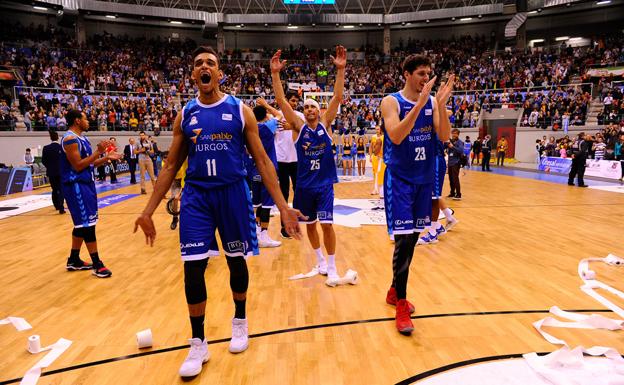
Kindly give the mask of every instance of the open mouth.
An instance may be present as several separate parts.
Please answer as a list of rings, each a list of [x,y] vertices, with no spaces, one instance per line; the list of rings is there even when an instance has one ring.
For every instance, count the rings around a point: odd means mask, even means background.
[[[201,74],[200,79],[201,83],[204,84],[209,84],[211,80],[211,77],[209,73],[203,73],[205,74]]]

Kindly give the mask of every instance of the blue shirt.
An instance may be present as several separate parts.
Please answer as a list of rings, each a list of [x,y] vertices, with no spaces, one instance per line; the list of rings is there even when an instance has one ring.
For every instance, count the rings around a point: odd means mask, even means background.
[[[405,139],[398,145],[392,143],[386,131],[384,135],[384,160],[388,168],[392,171],[393,175],[413,184],[422,184],[433,183],[434,177],[435,159],[439,151],[439,142],[433,126],[433,100],[431,96],[417,118],[413,128]],[[400,91],[390,95],[396,99],[399,106],[399,119],[402,120],[409,113],[416,103],[404,98]]]
[[[60,168],[61,172],[61,179],[62,183],[72,183],[76,182],[87,183],[94,183],[93,174],[94,168],[92,164],[81,171],[74,170],[67,157],[65,146],[68,146],[74,143],[78,143],[78,148],[81,160],[92,155],[92,148],[88,139],[84,136],[80,136],[69,130],[68,130],[61,139],[61,145],[63,152],[63,156],[61,156]],[[66,139],[70,136],[74,136],[74,139]]]
[[[272,118],[265,122],[258,123],[259,133],[260,138],[263,146],[269,158],[277,170],[277,159],[275,143],[275,134],[278,128],[278,119]],[[253,174],[251,175],[255,176],[260,175],[254,163]]]
[[[306,124],[303,125],[295,144],[298,162],[297,173],[297,188],[316,188],[331,185],[338,182],[332,150],[332,139],[323,125],[319,123],[316,129],[312,129]]]
[[[191,186],[209,189],[218,187],[236,182],[244,178],[247,173],[245,168],[244,125],[243,105],[240,100],[230,95],[225,95],[221,100],[210,105],[204,105],[197,98],[192,100],[184,107],[181,126],[184,135],[188,143],[189,152],[188,157],[188,165],[185,182]]]

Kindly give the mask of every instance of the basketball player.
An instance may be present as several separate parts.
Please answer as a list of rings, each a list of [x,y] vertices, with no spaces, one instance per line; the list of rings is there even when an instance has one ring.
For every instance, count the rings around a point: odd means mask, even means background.
[[[72,241],[71,252],[67,262],[66,269],[72,271],[93,269],[92,274],[100,278],[110,277],[112,273],[99,258],[95,228],[98,218],[97,197],[93,174],[94,168],[113,160],[121,159],[121,154],[111,153],[106,153],[106,148],[112,144],[108,141],[99,141],[94,153],[89,141],[84,134],[89,129],[89,122],[85,113],[74,109],[67,111],[66,120],[69,128],[61,140],[61,146],[64,154],[61,158],[61,173],[62,191],[73,221]],[[79,257],[80,250],[84,240],[93,264],[83,262]]]
[[[432,193],[437,140],[447,141],[450,133],[450,122],[444,107],[450,95],[455,77],[450,75],[448,82],[440,86],[437,99],[429,95],[437,77],[430,78],[432,70],[430,58],[422,55],[410,55],[404,61],[402,67],[405,84],[402,90],[384,97],[381,104],[382,115],[385,125],[384,158],[387,165],[385,179],[385,207],[389,230],[396,240],[393,258],[393,280],[386,297],[386,302],[396,306],[396,327],[400,333],[408,335],[414,330],[409,314],[415,309],[406,299],[406,292],[409,269],[419,232],[423,231],[430,223]]]
[[[230,273],[230,282],[235,308],[229,352],[241,353],[248,348],[248,325],[245,308],[249,276],[245,258],[258,252],[254,217],[250,194],[245,179],[245,143],[268,190],[275,200],[287,230],[294,237],[300,239],[301,233],[297,220],[300,213],[288,207],[279,189],[274,166],[262,147],[255,118],[251,109],[236,98],[220,91],[219,82],[224,75],[219,66],[219,58],[213,48],[200,46],[193,52],[192,77],[199,89],[198,97],[187,103],[174,122],[174,133],[166,169],[162,170],[154,190],[144,211],[135,222],[135,233],[139,225],[145,234],[147,243],[153,246],[156,235],[152,215],[169,188],[178,169],[188,156],[188,164],[181,204],[180,223],[180,244],[184,268],[185,292],[188,305],[192,332],[190,352],[180,368],[179,373],[182,377],[191,377],[200,373],[203,365],[210,357],[204,333],[204,317],[207,297],[204,274],[206,268],[210,243],[214,240],[216,227],[219,232]]]
[[[274,204],[274,201],[263,183],[257,168],[254,163],[252,174],[252,192],[253,204],[256,209],[256,222],[260,229],[258,236],[259,247],[264,248],[279,247],[282,243],[269,238],[268,229],[270,218],[270,211]],[[253,108],[254,115],[258,124],[259,135],[264,149],[272,162],[277,173],[277,160],[275,146],[275,137],[278,127],[278,119],[272,117],[267,114],[267,108],[262,105],[263,102],[258,101],[258,105]]]
[[[333,184],[338,182],[332,151],[331,123],[335,118],[343,96],[345,67],[346,63],[346,49],[340,45],[336,49],[336,57],[332,59],[337,72],[333,95],[324,114],[320,116],[320,106],[314,99],[304,100],[304,109],[305,121],[298,117],[286,100],[280,78],[280,72],[285,66],[286,61],[280,61],[281,49],[271,59],[271,72],[275,97],[286,119],[292,126],[298,160],[297,173],[297,185],[293,205],[309,218],[306,223],[308,237],[317,257],[317,265],[318,273],[329,276],[325,283],[329,286],[336,286],[338,277],[335,261],[336,238],[333,226],[333,207],[334,195]],[[316,225],[316,221],[320,221],[323,234],[323,239],[328,256],[327,261],[322,252]]]

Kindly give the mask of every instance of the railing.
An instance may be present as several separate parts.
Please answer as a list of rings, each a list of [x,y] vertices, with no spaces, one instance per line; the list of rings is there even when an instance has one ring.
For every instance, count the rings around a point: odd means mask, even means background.
[[[70,96],[69,102],[74,103],[82,101],[91,106],[94,98],[101,97],[115,100],[120,98],[126,101],[131,101],[149,98],[153,101],[160,100],[165,108],[171,108],[179,111],[185,102],[195,97],[195,94],[171,92],[139,92],[100,90],[74,89],[70,90],[55,88],[33,87],[25,87],[15,86],[14,91],[16,99],[20,91],[37,96],[43,95],[47,99],[52,99],[54,95],[58,95],[65,99]],[[513,104],[516,108],[521,108],[527,93],[548,93],[553,92],[560,88],[564,90],[571,88],[582,90],[591,91],[594,85],[590,83],[582,83],[580,84],[568,84],[519,88],[503,88],[453,92],[453,107],[464,101],[469,103],[486,96],[491,97],[506,93],[510,95],[519,92],[522,96],[522,100],[513,102],[507,102],[491,100],[486,108],[489,110]],[[345,101],[358,103],[363,100],[368,104],[372,101],[378,102],[387,94],[375,93],[355,94],[345,93]],[[121,114],[116,112],[115,124],[106,123],[106,130],[146,129],[142,126],[134,128],[120,126]],[[263,96],[258,95],[241,94],[235,95],[249,105],[255,104],[255,100]],[[44,130],[48,129],[44,121],[32,126],[36,130]],[[97,120],[93,120],[91,129],[99,129]],[[274,95],[265,95],[265,99],[270,102],[274,101]],[[171,129],[171,124],[159,129],[165,131]]]

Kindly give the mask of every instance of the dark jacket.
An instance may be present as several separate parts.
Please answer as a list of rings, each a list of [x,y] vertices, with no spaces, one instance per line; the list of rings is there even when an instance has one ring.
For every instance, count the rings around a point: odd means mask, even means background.
[[[46,169],[46,174],[48,177],[52,177],[61,176],[60,167],[61,157],[64,156],[61,145],[57,142],[53,142],[43,147],[42,154],[42,162]]]
[[[472,148],[474,153],[479,154],[481,151],[482,144],[481,140],[475,140]]]
[[[124,148],[124,160],[128,161],[129,162],[131,158],[131,153],[130,146],[128,143]],[[138,154],[135,153],[135,161],[137,158]]]
[[[482,146],[481,151],[482,153],[491,152],[491,139],[487,140],[488,139],[484,139],[482,142]]]
[[[464,156],[464,142],[459,139],[454,142],[452,140],[449,144],[446,149],[448,156],[448,167],[456,166],[456,165],[460,164],[461,157]]]

